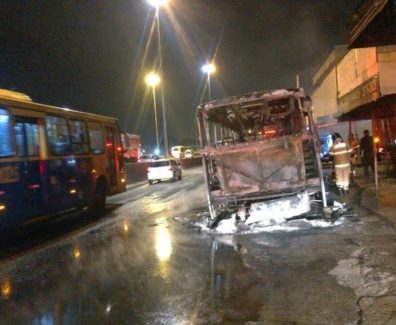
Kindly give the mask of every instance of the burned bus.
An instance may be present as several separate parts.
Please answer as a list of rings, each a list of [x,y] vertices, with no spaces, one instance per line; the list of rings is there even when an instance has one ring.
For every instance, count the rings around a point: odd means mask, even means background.
[[[320,160],[320,144],[313,121],[311,100],[302,89],[282,89],[280,90],[256,92],[212,101],[199,105],[197,109],[197,124],[202,155],[210,217],[212,223],[221,216],[233,214],[239,220],[249,223],[258,222],[279,213],[286,218],[309,212],[311,197],[321,197],[326,207],[325,191]]]

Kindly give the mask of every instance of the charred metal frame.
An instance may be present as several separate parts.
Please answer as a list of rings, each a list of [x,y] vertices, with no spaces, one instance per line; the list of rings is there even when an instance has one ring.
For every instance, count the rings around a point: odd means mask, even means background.
[[[213,219],[223,212],[235,211],[239,209],[248,209],[252,203],[286,197],[305,191],[312,194],[322,191],[323,204],[327,207],[320,157],[320,145],[312,116],[311,99],[305,95],[304,89],[282,89],[271,91],[264,91],[212,101],[202,104],[197,109],[197,123],[207,190],[207,197],[211,218]],[[215,141],[213,131],[216,126],[222,137],[219,141]]]

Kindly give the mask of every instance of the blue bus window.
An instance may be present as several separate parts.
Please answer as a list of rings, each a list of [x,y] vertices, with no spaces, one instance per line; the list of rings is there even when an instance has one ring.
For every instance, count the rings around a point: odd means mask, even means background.
[[[25,128],[27,143],[27,152],[28,156],[39,156],[39,134],[38,125],[33,123],[32,124],[28,123],[25,124]]]
[[[16,143],[18,152],[20,157],[33,156],[39,156],[39,132],[37,123],[34,119],[22,118],[17,117],[16,120],[15,127]]]
[[[23,123],[16,122],[14,129],[15,131],[16,142],[17,152],[19,156],[24,157],[26,156],[26,151],[24,137],[24,132]]]
[[[5,157],[14,155],[15,153],[13,149],[12,137],[11,132],[11,119],[9,113],[4,109],[0,109],[0,157]]]
[[[100,124],[95,122],[88,122],[89,134],[91,149],[92,153],[96,154],[100,154],[104,152],[104,136],[102,128]]]
[[[57,155],[62,155],[70,153],[70,141],[67,123],[65,118],[61,117],[53,116],[46,116],[46,130],[50,148],[52,154]]]
[[[89,148],[88,147],[88,141],[87,130],[85,122],[78,120],[71,119],[69,121],[70,133],[72,145],[73,152],[77,154],[81,154],[88,153]]]

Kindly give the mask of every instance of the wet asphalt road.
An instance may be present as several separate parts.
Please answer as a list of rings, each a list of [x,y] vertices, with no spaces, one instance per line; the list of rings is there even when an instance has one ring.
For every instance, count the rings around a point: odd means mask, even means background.
[[[396,324],[396,239],[394,227],[356,206],[357,216],[344,218],[332,223],[320,221],[307,222],[302,220],[267,228],[252,228],[244,233],[232,234],[213,233],[199,227],[204,224],[206,206],[202,175],[200,168],[184,172],[183,181],[171,183],[165,182],[151,186],[142,183],[109,200],[108,214],[86,222],[75,218],[46,226],[51,236],[35,230],[26,232],[9,241],[20,249],[5,247],[7,240],[2,238],[2,258],[0,266],[0,324]],[[345,200],[356,203],[359,193],[355,190]],[[21,244],[26,239],[27,244]]]

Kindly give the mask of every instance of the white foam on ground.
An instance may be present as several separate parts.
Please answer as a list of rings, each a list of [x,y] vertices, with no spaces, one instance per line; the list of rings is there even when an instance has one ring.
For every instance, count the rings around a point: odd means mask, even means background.
[[[252,233],[265,232],[290,232],[300,230],[301,228],[293,226],[286,224],[278,225],[274,225],[262,227],[259,224],[255,226],[254,225]]]
[[[277,224],[271,223],[270,224],[266,221],[256,223],[249,225],[243,224],[237,225],[234,217],[229,219],[225,219],[219,222],[218,226],[213,229],[208,228],[207,218],[202,219],[193,224],[198,227],[203,231],[208,232],[225,235],[226,234],[250,234],[266,232],[268,233],[277,232],[289,232],[312,228],[326,228],[339,226],[344,222],[344,218],[341,218],[333,222],[324,220],[311,220],[301,219],[287,222],[283,220]]]
[[[255,203],[251,205],[250,210],[250,215],[246,222],[247,224],[251,224],[259,222],[262,223],[264,222],[268,225],[272,225],[279,224],[286,221],[286,219],[309,212],[310,210],[310,206],[309,197],[307,191],[291,196],[265,202]]]
[[[236,212],[228,219],[221,220],[217,226],[212,229],[209,227],[208,216],[208,212],[197,214],[198,220],[193,224],[197,227],[206,232],[218,234],[245,234],[265,232],[269,233],[274,232],[289,232],[313,228],[329,228],[338,226],[344,223],[345,219],[344,217],[335,220],[317,219],[304,219],[304,214],[310,211],[308,192],[304,192],[297,195],[280,200],[276,200],[263,203],[252,204],[249,218],[244,222],[236,222]],[[340,209],[344,209],[345,205],[335,201],[333,206],[329,208],[334,212]],[[286,221],[289,218],[300,214],[302,218]]]
[[[221,220],[215,230],[218,233],[228,234],[237,232],[238,230],[238,228],[235,223],[235,219],[233,216],[231,219],[227,219]]]
[[[338,226],[342,224],[344,220],[344,218],[341,218],[333,222],[329,222],[325,220],[310,220],[309,223],[313,227],[322,228],[333,227]]]

